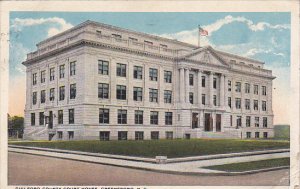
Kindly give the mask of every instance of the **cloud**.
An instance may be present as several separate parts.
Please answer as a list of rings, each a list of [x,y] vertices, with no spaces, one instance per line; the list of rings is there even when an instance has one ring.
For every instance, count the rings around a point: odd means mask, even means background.
[[[57,26],[50,27],[48,30],[48,37],[52,36],[59,33],[71,28],[73,26],[72,24],[67,22],[63,19],[58,17],[51,17],[49,18],[38,18],[40,19],[27,18],[23,19],[19,18],[15,18],[11,26],[15,31],[19,31],[22,30],[23,27],[27,27],[45,24],[56,24]]]
[[[24,46],[22,43],[14,42],[12,43],[10,43],[10,57],[9,62],[10,68],[10,72],[16,74],[25,74],[26,70],[25,71],[25,66],[22,65],[21,62],[25,61],[28,53],[31,51],[25,47]],[[14,72],[17,71],[17,73]]]
[[[253,57],[255,55],[260,53],[267,54],[272,54],[276,56],[280,56],[284,57],[286,56],[282,53],[277,53],[272,51],[274,50],[270,49],[265,50],[267,49],[259,49],[253,48],[249,50],[243,55],[249,57]]]

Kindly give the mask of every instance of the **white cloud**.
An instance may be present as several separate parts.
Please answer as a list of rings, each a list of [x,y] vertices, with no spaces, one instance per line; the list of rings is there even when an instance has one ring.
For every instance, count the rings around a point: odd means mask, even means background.
[[[22,28],[23,27],[28,27],[32,26],[53,23],[51,24],[56,24],[59,26],[57,27],[50,27],[48,30],[48,37],[52,36],[56,34],[64,31],[74,26],[72,24],[65,21],[64,19],[56,17],[51,17],[49,18],[41,18],[37,19],[27,18],[25,19],[15,18],[11,27],[16,31],[20,31]]]
[[[20,43],[15,42],[10,44],[10,59],[9,61],[11,66],[10,67],[11,69],[15,69],[17,71],[21,74],[25,74],[25,66],[22,65],[21,62],[25,61],[27,56],[27,53],[31,51],[25,47],[24,46],[24,45]]]
[[[270,49],[261,49],[253,48],[249,50],[243,55],[250,57],[260,53],[269,54],[273,54],[273,55],[285,57],[286,56],[282,53],[277,53],[272,51],[274,50]]]

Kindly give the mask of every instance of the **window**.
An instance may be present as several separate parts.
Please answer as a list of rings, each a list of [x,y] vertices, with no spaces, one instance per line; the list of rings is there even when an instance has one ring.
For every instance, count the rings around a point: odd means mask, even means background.
[[[193,74],[189,74],[189,85],[192,86],[194,85],[194,75]]]
[[[74,109],[69,109],[69,124],[74,124]]]
[[[170,71],[164,71],[164,79],[165,83],[172,83],[172,72]]]
[[[194,103],[194,99],[193,94],[191,91],[189,94],[189,101],[192,105]]]
[[[138,41],[138,39],[137,38],[129,37],[128,39],[132,41]]]
[[[99,136],[100,134],[100,141],[109,141],[110,137],[110,132],[108,131],[100,131]]]
[[[98,60],[98,74],[107,75],[108,75],[109,71],[109,62],[107,61],[102,60]]]
[[[216,106],[217,104],[217,96],[215,95],[213,95],[213,105]]]
[[[100,108],[99,111],[99,123],[102,124],[109,124],[109,109]]]
[[[254,85],[254,94],[257,95],[258,95],[258,85]]]
[[[53,81],[55,78],[55,69],[54,68],[50,68],[50,81]]]
[[[34,126],[35,124],[35,113],[31,113],[31,126]]]
[[[46,73],[44,69],[42,72],[41,70],[41,83],[45,83],[46,77]]]
[[[37,84],[37,73],[34,73],[32,76],[32,84],[35,85]]]
[[[160,44],[160,47],[163,48],[167,48],[168,46],[164,44]]]
[[[251,132],[246,132],[246,138],[251,138]]]
[[[123,37],[121,35],[117,34],[112,34],[113,39],[114,38],[121,39]]]
[[[33,92],[32,98],[32,102],[34,106],[35,105],[37,101],[37,92]]]
[[[52,88],[50,90],[49,100],[52,101],[54,101],[55,95],[54,91],[55,92],[54,90],[56,89]]]
[[[250,127],[251,123],[251,116],[246,116],[246,127]]]
[[[250,110],[250,99],[245,99],[245,108],[246,110]]]
[[[43,90],[41,92],[41,103],[45,103],[46,97],[46,92],[47,91]]]
[[[143,68],[139,66],[134,66],[134,78],[137,79],[142,79],[143,75]]]
[[[158,70],[154,68],[150,68],[149,71],[149,79],[152,81],[157,81],[158,77]]]
[[[205,105],[206,103],[206,95],[204,94],[202,94],[202,104]]]
[[[250,93],[250,84],[249,83],[245,83],[245,93]]]
[[[96,34],[99,35],[101,35],[102,32],[100,30],[96,30]]]
[[[74,131],[68,131],[68,136],[69,140],[72,140],[74,137]]]
[[[44,112],[40,112],[39,115],[39,125],[44,125],[44,121],[45,117],[44,116]]]
[[[259,117],[255,117],[255,127],[259,127]]]
[[[127,131],[119,131],[118,134],[118,140],[127,140]]]
[[[143,111],[139,110],[135,110],[135,124],[143,124]]]
[[[104,99],[108,99],[109,97],[109,84],[102,83],[98,83],[98,98]]]
[[[118,124],[127,124],[127,110],[118,110]]]
[[[65,65],[60,65],[59,68],[59,76],[60,78],[64,78],[65,69]]]
[[[154,140],[158,140],[159,138],[159,131],[151,131],[151,139]]]
[[[228,105],[231,109],[232,106],[231,97],[228,97]]]
[[[70,65],[70,76],[72,76],[76,74],[76,62],[74,61],[75,62],[71,62]]]
[[[213,78],[213,88],[216,89],[217,87],[217,78]]]
[[[117,76],[124,77],[126,77],[126,64],[117,63]]]
[[[232,85],[230,80],[228,80],[228,91],[232,91],[231,90]]]
[[[238,92],[241,92],[241,82],[236,82],[236,90],[234,91]]]
[[[263,132],[263,136],[264,138],[268,138],[268,132]]]
[[[206,83],[205,85],[206,81],[206,77],[204,76],[201,77],[202,79],[201,83],[202,87],[205,87]]]
[[[266,96],[267,92],[266,90],[266,86],[262,86],[262,95],[265,96]]]
[[[133,97],[134,101],[142,101],[143,95],[143,89],[139,87],[134,87],[133,90]]]
[[[253,106],[254,110],[258,110],[258,100],[254,100],[254,102]]]
[[[58,137],[58,139],[62,139],[63,137],[63,132],[61,131],[57,131]]]
[[[142,131],[136,131],[135,134],[135,140],[143,140],[144,138],[144,132]]]
[[[159,124],[158,123],[158,112],[156,111],[151,111],[150,114],[150,124],[155,125]]]
[[[126,100],[126,86],[121,85],[117,85],[117,99],[122,100]]]
[[[147,45],[153,45],[153,42],[144,40],[144,43]]]
[[[61,86],[60,88],[59,86],[59,99],[60,101],[65,99],[65,86]]]
[[[266,105],[266,101],[262,101],[262,111],[266,111],[267,107]]]
[[[71,84],[70,87],[70,99],[75,99],[76,97],[76,84]]]
[[[172,117],[172,112],[165,112],[165,124],[168,125],[172,125],[172,119],[173,115]]]
[[[233,122],[233,117],[234,116],[230,115],[230,126],[234,125],[232,124]]]
[[[149,101],[152,102],[158,102],[158,90],[156,89],[151,89],[150,87],[149,92]]]
[[[260,136],[259,137],[259,132],[255,132],[255,138],[259,138]]]
[[[236,98],[236,109],[241,109],[241,98]]]
[[[58,110],[58,124],[63,124],[63,110]]]
[[[266,128],[267,128],[268,123],[267,122],[267,117],[263,117],[263,127]]]
[[[164,102],[167,103],[171,103],[172,99],[172,91],[166,90],[164,92]]]
[[[173,139],[173,132],[171,131],[166,131],[166,139]]]
[[[237,120],[236,125],[237,127],[241,127],[242,125],[242,117],[241,116],[237,116],[237,119],[236,122]]]

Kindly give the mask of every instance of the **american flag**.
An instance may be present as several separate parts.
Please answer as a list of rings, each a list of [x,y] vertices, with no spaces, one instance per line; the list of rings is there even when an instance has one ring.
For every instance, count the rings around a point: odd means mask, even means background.
[[[207,36],[208,35],[208,31],[200,27],[199,28],[199,34],[202,36]]]

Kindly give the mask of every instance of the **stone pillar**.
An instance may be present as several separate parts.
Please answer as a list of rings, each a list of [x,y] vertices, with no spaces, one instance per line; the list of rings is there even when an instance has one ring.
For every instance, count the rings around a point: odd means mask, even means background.
[[[183,103],[184,101],[184,89],[185,91],[184,86],[184,69],[182,68],[179,69],[180,73],[180,79],[179,77],[180,83],[180,103]]]
[[[197,78],[198,76],[197,85],[197,99],[198,107],[201,107],[202,105],[202,75],[200,70],[198,70],[198,74]]]
[[[209,106],[213,106],[213,77],[214,73],[212,71],[209,76]]]
[[[228,106],[228,80],[226,75],[224,75],[224,107],[227,108]]]
[[[220,79],[220,107],[223,108],[224,108],[224,107],[225,98],[224,100],[225,96],[224,95],[225,91],[224,80],[224,76],[225,75],[221,74]]]
[[[216,113],[214,112],[212,112],[211,117],[212,115],[213,125],[213,132],[216,132]]]
[[[185,69],[185,102],[188,103],[189,103],[189,69]]]

